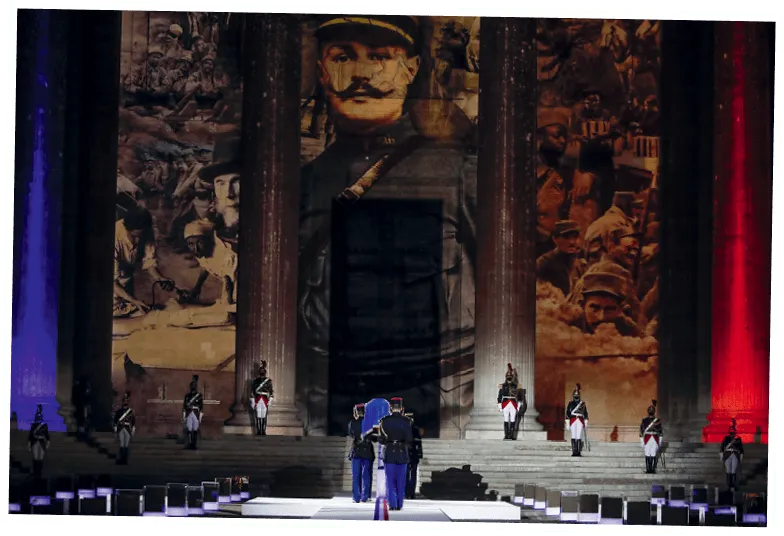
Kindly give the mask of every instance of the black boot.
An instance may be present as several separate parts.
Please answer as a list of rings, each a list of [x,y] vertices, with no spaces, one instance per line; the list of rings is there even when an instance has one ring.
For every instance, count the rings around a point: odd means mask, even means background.
[[[262,435],[262,419],[261,419],[257,417],[255,420],[256,434],[257,435]]]
[[[645,472],[646,474],[650,474],[651,470],[650,457],[646,456],[645,457],[645,467],[646,465]]]
[[[575,439],[573,439],[571,440],[572,450],[572,457],[574,457],[578,456],[578,450],[577,443]]]
[[[582,441],[581,439],[577,439],[576,441],[575,439],[576,449],[576,456],[581,457],[582,445]]]
[[[727,482],[727,488],[728,490],[732,490],[733,486],[733,475],[728,473],[726,476]]]
[[[504,440],[508,440],[509,438],[509,423],[505,421],[504,422]]]
[[[261,428],[261,434],[262,436],[266,436],[267,419],[266,417],[262,419]]]
[[[656,474],[658,459],[658,458],[654,456],[655,457],[651,457],[652,469],[652,473],[655,474]]]

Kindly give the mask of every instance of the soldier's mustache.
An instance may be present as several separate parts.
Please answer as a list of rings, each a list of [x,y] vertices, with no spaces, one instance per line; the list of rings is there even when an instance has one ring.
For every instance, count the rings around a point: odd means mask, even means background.
[[[333,92],[339,99],[346,100],[358,97],[365,97],[379,99],[389,97],[395,90],[383,91],[362,81],[352,83],[347,89],[341,91],[333,90]]]

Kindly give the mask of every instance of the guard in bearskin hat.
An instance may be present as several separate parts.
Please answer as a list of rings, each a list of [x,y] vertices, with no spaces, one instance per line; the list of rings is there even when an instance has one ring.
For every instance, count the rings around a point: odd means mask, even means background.
[[[252,396],[250,400],[251,407],[254,411],[256,431],[257,435],[266,435],[267,419],[268,411],[271,400],[273,397],[273,386],[271,378],[267,377],[267,362],[262,360],[258,370],[258,375],[254,380],[252,386]]]
[[[566,409],[566,415],[567,425],[570,431],[572,448],[572,456],[580,457],[583,446],[583,435],[587,427],[588,421],[588,412],[586,403],[581,398],[581,387],[579,382],[573,392],[573,399],[568,405]]]
[[[641,444],[644,450],[646,462],[646,474],[655,474],[658,460],[657,455],[661,446],[663,431],[661,420],[656,417],[656,411],[657,401],[652,399],[652,403],[648,408],[646,417],[642,419],[640,427],[640,436]]]
[[[48,426],[43,419],[43,412],[42,405],[38,404],[36,413],[28,435],[28,448],[32,454],[33,464],[33,475],[36,480],[40,479],[42,474],[43,462],[50,443],[50,438]]]
[[[728,490],[736,491],[738,484],[737,475],[741,467],[741,463],[744,455],[743,443],[741,439],[737,434],[736,421],[733,418],[727,434],[722,442],[720,452],[720,457],[724,464],[726,473]]]
[[[182,417],[187,433],[188,439],[186,447],[196,451],[197,445],[197,439],[203,417],[203,405],[204,403],[202,394],[198,392],[198,375],[194,375],[190,384],[189,392],[185,395],[183,404]]]
[[[522,396],[518,387],[518,381],[517,374],[511,363],[509,363],[506,373],[505,383],[500,385],[497,399],[498,409],[503,415],[504,419],[504,440],[513,440],[517,418],[519,401]]]
[[[135,418],[134,411],[129,407],[130,399],[130,392],[126,392],[123,398],[122,407],[115,412],[113,423],[113,430],[120,444],[120,449],[117,461],[117,465],[128,465],[129,447],[132,438],[135,434]]]

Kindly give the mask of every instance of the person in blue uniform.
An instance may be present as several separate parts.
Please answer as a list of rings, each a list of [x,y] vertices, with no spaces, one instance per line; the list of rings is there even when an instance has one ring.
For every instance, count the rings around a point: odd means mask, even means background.
[[[353,418],[348,425],[348,435],[352,440],[352,445],[349,457],[352,463],[352,491],[354,503],[365,502],[369,501],[372,484],[372,466],[375,459],[374,446],[372,442],[372,430],[367,434],[363,434],[362,425],[365,413],[365,404],[356,404],[353,411]]]
[[[41,478],[43,463],[50,441],[50,437],[47,424],[43,421],[43,414],[42,405],[38,404],[33,424],[31,426],[28,437],[28,448],[32,454],[33,462],[33,477],[37,480]]]
[[[194,375],[191,382],[189,392],[185,395],[183,404],[182,417],[188,436],[188,441],[186,447],[196,451],[197,445],[197,438],[203,416],[203,397],[198,391],[198,375]]]
[[[580,392],[581,388],[579,382],[573,392],[573,398],[566,408],[566,418],[571,436],[572,452],[572,456],[581,457],[583,433],[587,427],[588,417],[588,412],[586,403],[581,398]]]
[[[384,453],[384,464],[389,508],[394,511],[402,509],[405,494],[407,465],[409,461],[409,446],[413,444],[413,433],[411,421],[403,415],[403,403],[402,398],[397,397],[390,400],[391,414],[381,419],[379,426],[379,441],[385,446]]]
[[[655,474],[658,460],[657,455],[660,448],[663,435],[663,430],[661,420],[655,416],[656,412],[657,401],[652,399],[652,404],[647,408],[648,416],[642,419],[640,427],[640,432],[641,444],[644,450],[646,462],[646,474]]]
[[[414,419],[414,413],[411,412],[404,415],[411,420],[413,441],[409,448],[409,462],[407,467],[406,490],[405,498],[413,500],[416,494],[417,479],[418,473],[418,466],[420,461],[423,457],[422,444],[422,430],[416,426]]]
[[[129,407],[130,397],[130,392],[126,392],[123,399],[122,407],[115,413],[113,421],[113,430],[117,437],[120,444],[120,451],[116,461],[118,465],[128,465],[129,446],[131,439],[135,433],[135,416],[133,410]]]
[[[736,420],[732,418],[732,423],[728,430],[728,434],[722,441],[720,452],[720,457],[724,463],[727,481],[728,490],[735,491],[738,485],[737,476],[744,454],[743,442],[737,434],[736,424]]]

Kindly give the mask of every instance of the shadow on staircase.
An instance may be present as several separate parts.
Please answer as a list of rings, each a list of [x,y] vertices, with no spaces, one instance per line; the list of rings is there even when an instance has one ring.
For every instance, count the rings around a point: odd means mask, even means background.
[[[66,432],[67,437],[74,439],[78,443],[82,443],[95,451],[111,460],[117,460],[117,456],[115,453],[111,452],[92,436],[87,436],[74,432]]]
[[[419,492],[425,497],[431,500],[474,501],[497,501],[499,493],[494,490],[488,492],[488,484],[482,482],[483,476],[472,471],[470,465],[464,465],[459,469],[454,467],[441,471],[432,472],[430,482],[423,482]]]
[[[325,479],[321,468],[298,465],[277,470],[272,473],[269,485],[269,494],[274,497],[291,498],[305,497],[314,498],[330,498],[341,491],[331,481]]]

